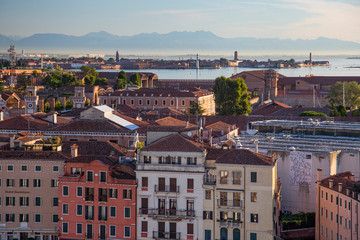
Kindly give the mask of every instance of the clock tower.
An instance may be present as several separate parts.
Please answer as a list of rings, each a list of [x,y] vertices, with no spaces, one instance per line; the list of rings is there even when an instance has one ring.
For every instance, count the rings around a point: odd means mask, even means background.
[[[24,97],[25,101],[25,114],[32,114],[37,112],[38,108],[38,104],[39,96],[37,96],[37,90],[36,86],[27,86],[27,95]]]
[[[81,108],[85,108],[85,103],[86,99],[85,92],[85,88],[83,87],[75,87],[75,95],[72,97],[73,107],[75,109]]]

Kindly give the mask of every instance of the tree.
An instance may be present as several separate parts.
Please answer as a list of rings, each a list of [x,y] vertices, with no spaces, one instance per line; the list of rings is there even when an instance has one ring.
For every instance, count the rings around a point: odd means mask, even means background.
[[[251,108],[249,100],[249,96],[247,92],[247,86],[242,78],[238,78],[234,80],[222,76],[217,78],[216,79],[213,88],[214,93],[215,97],[215,102],[217,106],[216,111],[219,115],[231,115],[235,116],[248,114],[251,112]]]
[[[73,108],[73,105],[72,101],[68,100],[67,100],[65,104],[65,109],[68,110]]]
[[[301,113],[300,116],[315,116],[326,117],[328,116],[324,113],[313,111],[305,111]]]
[[[63,110],[63,107],[60,101],[57,101],[55,104],[55,110],[58,111]]]
[[[95,82],[95,85],[107,85],[108,81],[108,79],[106,78],[97,78]]]
[[[127,81],[127,75],[126,74],[123,70],[119,72],[118,77],[120,79],[124,79],[126,83]]]
[[[31,80],[28,75],[27,77],[24,71],[17,80],[17,82],[16,87],[18,91],[25,91],[27,86],[31,85]]]
[[[130,75],[130,79],[129,84],[134,85],[142,86],[141,85],[141,79],[139,73],[133,73]]]
[[[354,109],[358,106],[360,105],[360,86],[357,82],[353,81],[354,82],[338,82],[330,87],[330,90],[328,98],[330,103],[332,106],[341,105],[343,104],[343,83],[344,85],[345,105],[349,107],[351,108],[349,109]]]
[[[97,78],[99,74],[98,73],[94,67],[91,67],[84,65],[80,68],[82,74],[89,76],[95,76],[93,77]]]
[[[0,92],[3,92],[4,90],[4,81],[2,80],[0,80]]]
[[[96,78],[93,76],[86,76],[84,80],[86,85],[94,85],[96,81]]]
[[[125,79],[117,78],[116,81],[116,83],[114,87],[115,90],[120,89],[124,89],[127,83]]]
[[[191,102],[190,107],[188,110],[188,114],[191,115],[202,115],[205,111],[205,109],[199,104],[195,102]]]
[[[50,112],[51,108],[49,103],[47,101],[44,106],[44,112],[46,113]]]

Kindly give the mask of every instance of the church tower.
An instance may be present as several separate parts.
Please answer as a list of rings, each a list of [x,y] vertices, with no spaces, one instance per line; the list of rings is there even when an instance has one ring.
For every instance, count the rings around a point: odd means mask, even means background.
[[[36,86],[27,86],[27,95],[24,97],[25,101],[25,114],[32,114],[37,112],[38,108],[39,95],[38,97],[37,94],[37,90]]]
[[[86,99],[85,92],[85,88],[83,87],[75,87],[75,94],[72,98],[73,106],[73,108],[77,109],[80,108],[85,108],[85,103]]]
[[[266,99],[265,95],[266,97],[267,95],[267,100],[271,100],[270,99],[274,100],[274,99],[277,95],[277,90],[278,72],[272,69],[269,69],[265,71],[264,76],[265,82],[264,99]]]

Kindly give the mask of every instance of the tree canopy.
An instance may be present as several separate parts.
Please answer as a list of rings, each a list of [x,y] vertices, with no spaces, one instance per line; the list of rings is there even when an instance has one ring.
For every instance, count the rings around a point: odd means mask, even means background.
[[[188,114],[191,115],[202,115],[205,111],[205,109],[199,104],[195,102],[191,102],[190,107],[188,110]]]
[[[353,81],[354,82],[344,82],[345,103],[346,107],[350,107],[351,109],[355,109],[356,107],[360,105],[360,86],[357,82]],[[329,103],[333,106],[342,105],[343,103],[343,82],[337,82],[337,83],[331,86],[330,88],[329,97],[328,95]]]
[[[130,81],[128,83],[131,85],[136,85],[141,86],[141,79],[139,73],[132,73],[130,76]]]
[[[249,100],[249,96],[247,92],[247,86],[242,78],[238,78],[234,80],[223,76],[216,78],[215,83],[213,87],[215,98],[215,102],[217,106],[216,111],[219,115],[234,115],[232,116],[246,115],[251,112],[251,108]]]

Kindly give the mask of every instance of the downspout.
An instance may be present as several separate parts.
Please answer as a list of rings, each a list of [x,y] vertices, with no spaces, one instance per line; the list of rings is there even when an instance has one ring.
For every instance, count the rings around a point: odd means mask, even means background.
[[[243,216],[244,220],[243,222],[244,228],[244,235],[243,239],[247,239],[246,236],[246,232],[247,232],[245,227],[247,226],[245,226],[246,220],[246,212],[245,214],[246,208],[245,209],[246,199],[246,186],[245,188],[246,184],[246,171],[245,166],[243,166],[244,172],[244,208],[243,206],[244,212]]]

